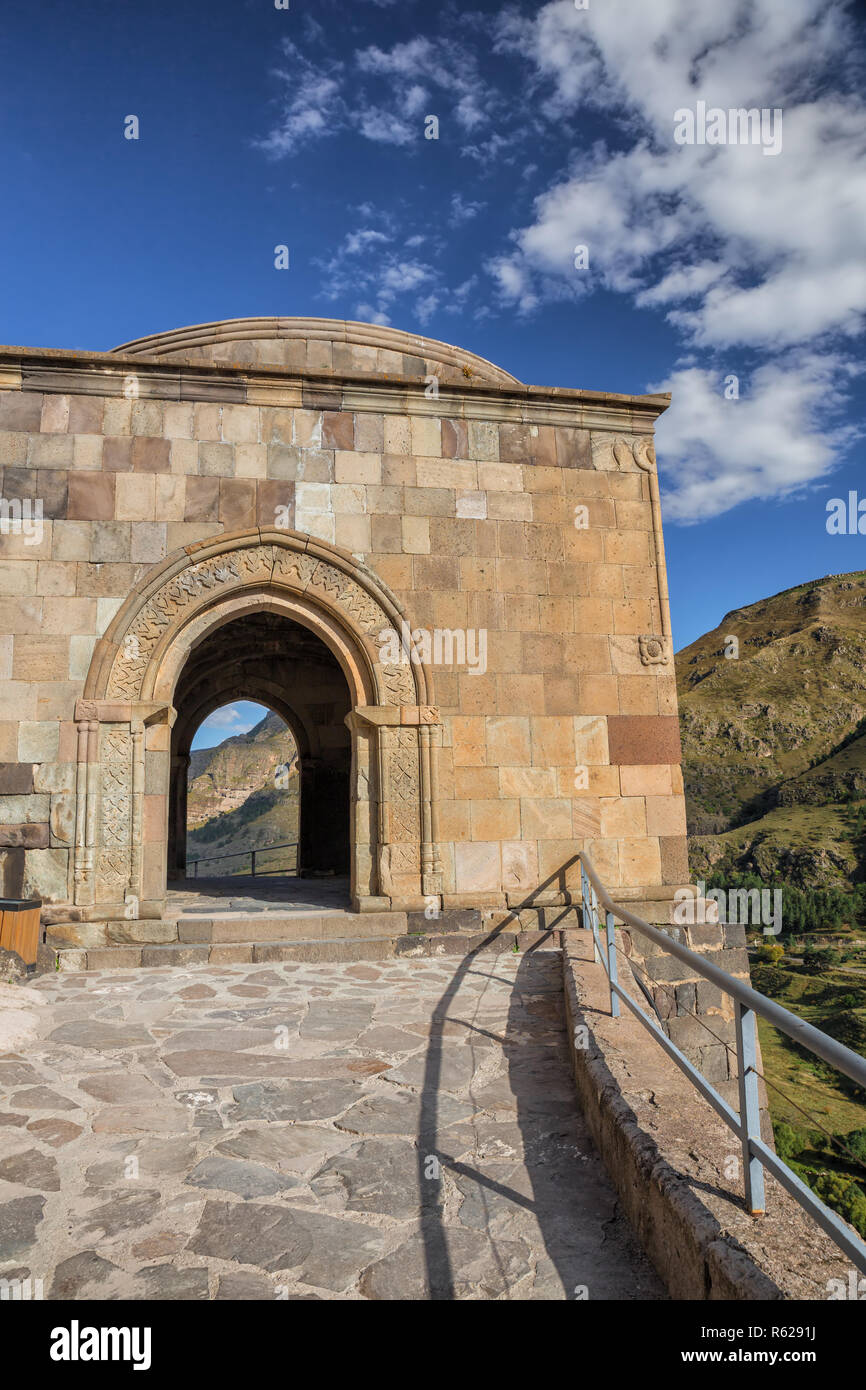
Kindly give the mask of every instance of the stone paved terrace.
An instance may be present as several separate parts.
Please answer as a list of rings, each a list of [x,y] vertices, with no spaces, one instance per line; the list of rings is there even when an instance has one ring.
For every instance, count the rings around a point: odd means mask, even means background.
[[[43,1278],[46,1297],[56,1299],[565,1299],[585,1285],[590,1299],[651,1300],[667,1296],[626,1224],[576,1107],[562,1009],[561,964],[557,952],[478,954],[458,961],[404,960],[372,964],[295,964],[59,974],[35,982],[39,1038],[0,1058],[0,1277]],[[441,1161],[441,1182],[429,1176],[435,1154]]]

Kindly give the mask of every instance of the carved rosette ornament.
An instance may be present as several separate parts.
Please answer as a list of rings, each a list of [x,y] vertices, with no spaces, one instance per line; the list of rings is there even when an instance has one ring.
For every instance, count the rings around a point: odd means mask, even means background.
[[[670,658],[668,638],[651,635],[639,635],[640,660],[644,666],[662,665],[668,663]]]

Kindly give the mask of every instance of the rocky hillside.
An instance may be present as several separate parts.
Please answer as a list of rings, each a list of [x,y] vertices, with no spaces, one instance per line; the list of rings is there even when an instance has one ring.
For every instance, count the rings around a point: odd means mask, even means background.
[[[717,628],[678,653],[676,659],[693,876],[706,876],[710,871],[751,872],[783,878],[804,888],[849,887],[866,879],[865,806],[866,796],[866,571],[811,581],[727,614]]]
[[[269,713],[246,734],[231,736],[214,748],[197,750],[191,754],[188,781],[188,860],[207,855],[227,854],[298,839],[299,783],[297,752],[292,736],[279,716]],[[248,871],[249,861],[239,857],[220,864],[206,861],[200,872],[217,874]],[[283,862],[285,855],[274,858],[274,867]],[[260,867],[270,867],[263,855]]]

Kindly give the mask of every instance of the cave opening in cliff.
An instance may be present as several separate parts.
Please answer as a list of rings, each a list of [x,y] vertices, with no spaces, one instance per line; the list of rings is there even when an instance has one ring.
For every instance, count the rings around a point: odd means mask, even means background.
[[[286,876],[302,879],[343,876],[349,873],[351,736],[345,720],[351,706],[348,684],[336,657],[315,633],[286,617],[266,610],[254,612],[212,629],[190,653],[177,682],[174,704],[178,714],[172,731],[168,837],[168,880],[256,877],[265,885]]]

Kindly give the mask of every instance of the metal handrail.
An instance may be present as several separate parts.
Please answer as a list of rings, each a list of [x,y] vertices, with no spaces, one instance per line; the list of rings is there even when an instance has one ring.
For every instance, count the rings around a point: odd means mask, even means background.
[[[763,1168],[767,1169],[861,1270],[866,1274],[866,1245],[840,1216],[827,1207],[761,1138],[758,1084],[756,1019],[757,1015],[866,1089],[866,1059],[675,940],[669,934],[615,903],[597,876],[588,855],[582,851],[577,854],[581,867],[583,926],[592,933],[596,962],[602,964],[608,981],[611,1015],[619,1018],[621,1000],[683,1072],[729,1128],[740,1137],[744,1162],[745,1205],[752,1215],[764,1214],[765,1204]],[[740,1109],[736,1111],[618,983],[615,937],[616,919],[650,939],[702,977],[734,999]],[[599,904],[605,911],[606,942],[602,943],[599,934]]]
[[[242,857],[248,854],[251,856],[251,876],[256,876],[256,858],[257,854],[283,848],[299,848],[299,842],[284,842],[277,844],[218,855],[205,855],[188,862],[188,867],[192,866],[196,869],[192,877],[198,878],[198,864],[201,862],[226,859],[232,857]]]

